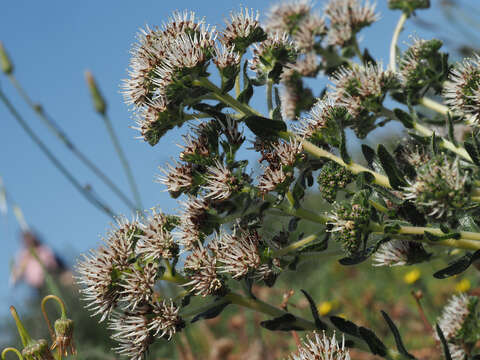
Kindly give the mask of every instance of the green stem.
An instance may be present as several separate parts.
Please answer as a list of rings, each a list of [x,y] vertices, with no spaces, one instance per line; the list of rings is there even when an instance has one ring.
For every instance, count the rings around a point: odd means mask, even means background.
[[[460,231],[460,239],[447,239],[436,241],[430,241],[425,238],[419,238],[413,237],[407,239],[409,240],[427,243],[431,245],[436,245],[471,250],[480,250],[480,233],[468,232]],[[423,227],[405,226],[401,226],[396,233],[391,235],[394,239],[398,234],[403,240],[402,235],[409,235],[424,236],[426,231],[437,236],[442,236],[446,235],[440,229],[434,228]],[[372,222],[371,225],[372,234],[385,234],[383,225]]]
[[[391,71],[396,72],[396,52],[398,40],[400,34],[408,17],[407,13],[402,13],[398,21],[395,29],[393,35],[392,40],[390,46],[390,61],[389,66]]]
[[[472,159],[468,153],[465,148],[457,146],[451,142],[443,138],[439,137],[440,140],[439,145],[444,148],[453,152],[466,160],[470,162],[474,162],[473,161]],[[413,126],[415,130],[416,130],[420,133],[426,136],[431,136],[433,135],[433,131],[417,122],[414,122]]]
[[[449,111],[448,107],[433,100],[426,97],[424,97],[419,100],[419,104],[420,104],[438,113],[444,115],[448,115]]]
[[[267,105],[268,111],[270,118],[272,115],[273,109],[272,92],[273,84],[273,80],[269,78],[267,81],[266,89]]]
[[[438,137],[439,145],[443,148],[453,152],[471,163],[473,161],[467,151],[463,147],[457,146],[450,141],[445,139],[442,137]],[[413,128],[419,133],[425,136],[430,137],[435,133],[430,129],[422,125],[415,120],[413,123]],[[384,116],[394,119],[398,120],[394,112],[387,108],[383,108],[381,112]]]
[[[384,213],[388,213],[388,209],[382,205],[377,202],[373,200],[369,199],[369,203],[377,210]]]
[[[34,341],[32,339],[23,325],[14,306],[10,306],[10,311],[15,321],[18,332],[20,336],[23,347],[25,347]]]
[[[8,77],[17,91],[27,104],[37,115],[44,123],[47,127],[66,147],[69,150],[107,186],[129,207],[133,210],[135,210],[135,206],[127,196],[122,191],[119,187],[114,184],[112,180],[106,175],[82,152],[76,147],[66,134],[55,121],[48,116],[40,105],[35,104],[26,92],[13,74],[9,74]]]
[[[102,119],[103,119],[112,142],[119,158],[121,162],[135,200],[138,211],[139,210],[144,209],[143,208],[139,192],[132,172],[130,166],[117,137],[109,117],[106,113],[102,113]]]
[[[213,95],[216,99],[225,103],[235,110],[247,115],[263,116],[260,113],[253,109],[249,106],[240,102],[231,96],[227,93],[222,93],[220,88],[219,88],[207,78],[203,77],[193,81],[193,85],[200,86],[204,87],[212,91]]]
[[[275,257],[280,257],[291,252],[296,250],[299,248],[309,244],[317,238],[317,235],[313,234],[302,239],[292,243],[287,246],[283,248],[273,252],[272,255],[275,259]]]
[[[326,158],[333,161],[349,170],[354,174],[358,174],[362,172],[368,172],[374,176],[374,183],[383,187],[391,188],[388,178],[384,175],[375,172],[359,164],[352,162],[348,164],[344,162],[341,158],[323,149],[318,147],[312,143],[297,136],[289,132],[280,132],[279,136],[285,139],[288,139],[292,137],[296,137],[300,141],[302,142],[303,148],[305,151],[315,156],[322,158]]]
[[[114,214],[108,206],[90,191],[84,188],[75,177],[71,174],[40,139],[29,126],[16,110],[2,91],[0,91],[0,98],[13,116],[27,134],[54,165],[67,179],[90,203],[114,219]]]
[[[3,349],[1,356],[2,356],[2,360],[6,360],[6,355],[10,350],[10,352],[14,352],[17,356],[18,359],[22,360],[24,359],[20,351],[15,348],[11,347],[6,347],[8,348]]]
[[[353,47],[356,55],[363,65],[364,63],[365,65],[365,60],[361,51],[359,47],[359,45],[356,36],[355,37],[353,41]]]
[[[41,310],[48,327],[52,340],[53,341],[55,341],[55,333],[52,325],[48,317],[47,313],[45,309],[45,303],[50,299],[54,300],[59,304],[61,312],[61,319],[67,319],[65,305],[64,303],[58,296],[54,295],[47,295],[42,299],[41,304]]]
[[[240,94],[241,92],[240,75],[240,71],[239,74],[237,74],[235,81],[235,92],[237,99]]]

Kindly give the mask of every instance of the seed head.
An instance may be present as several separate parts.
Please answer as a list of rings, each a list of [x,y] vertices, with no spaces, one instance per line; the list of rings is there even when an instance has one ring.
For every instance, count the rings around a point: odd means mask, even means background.
[[[76,351],[73,340],[73,336],[74,324],[71,319],[64,318],[60,318],[55,321],[54,325],[55,335],[55,339],[52,349],[58,348],[59,353],[66,357],[69,351],[71,355],[75,355]]]

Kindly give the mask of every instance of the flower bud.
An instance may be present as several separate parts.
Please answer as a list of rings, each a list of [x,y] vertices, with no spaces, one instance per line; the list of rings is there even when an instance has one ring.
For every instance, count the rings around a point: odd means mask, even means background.
[[[54,360],[53,356],[48,345],[47,340],[41,339],[33,342],[28,345],[22,350],[22,354],[26,360]]]
[[[52,348],[58,348],[60,354],[67,356],[69,351],[73,355],[77,353],[73,341],[73,336],[74,324],[73,320],[65,318],[61,318],[56,320],[54,324],[55,334],[55,341]]]
[[[0,40],[0,65],[3,72],[8,75],[12,73],[14,68],[14,67],[4,47],[2,42]]]
[[[103,115],[106,111],[106,104],[104,99],[90,71],[86,71],[85,74],[86,80],[91,93],[95,110],[99,113]]]

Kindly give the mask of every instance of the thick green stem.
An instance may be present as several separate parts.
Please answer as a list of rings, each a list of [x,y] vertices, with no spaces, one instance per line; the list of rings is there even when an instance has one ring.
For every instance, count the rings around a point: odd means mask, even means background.
[[[135,199],[136,204],[138,211],[143,209],[139,191],[135,181],[134,176],[127,159],[120,144],[119,140],[115,132],[109,117],[106,113],[101,114],[112,142],[114,146],[116,152],[120,160],[130,186],[133,195]]]
[[[388,178],[384,175],[375,172],[359,164],[352,162],[348,164],[344,162],[341,158],[323,149],[318,147],[310,142],[299,137],[289,132],[282,132],[278,135],[285,139],[289,139],[295,137],[302,142],[303,148],[305,151],[315,156],[322,158],[326,158],[333,161],[349,170],[354,174],[358,174],[362,172],[368,172],[374,176],[374,183],[387,188],[391,188]]]
[[[419,104],[420,104],[438,113],[444,115],[448,115],[449,111],[448,107],[433,100],[426,97],[424,97],[419,100]]]
[[[272,256],[275,257],[280,257],[291,252],[296,250],[314,241],[317,237],[317,235],[313,234],[312,234],[300,240],[290,244],[287,246],[283,248],[273,252]]]
[[[389,66],[391,71],[395,72],[396,70],[396,52],[398,40],[400,34],[408,17],[407,13],[402,13],[402,14],[399,19],[393,34],[392,40],[390,46],[390,61]]]
[[[356,55],[363,65],[364,63],[365,65],[365,60],[363,55],[359,47],[359,46],[356,36],[353,41],[353,47]]]
[[[108,206],[90,191],[83,187],[79,182],[66,168],[56,157],[35,133],[17,111],[2,91],[0,91],[0,99],[8,109],[15,119],[27,134],[54,165],[81,194],[91,203],[96,207],[114,219],[114,214],[109,206]]]
[[[480,250],[480,233],[460,231],[460,239],[447,239],[436,241],[431,241],[426,238],[415,238],[417,237],[408,238],[408,240],[423,242],[433,245],[437,245],[455,248],[471,250]],[[395,235],[403,235],[424,236],[426,232],[430,233],[437,236],[445,236],[442,230],[437,228],[407,226],[406,226],[400,226],[400,227],[395,234],[390,235],[395,239]],[[385,234],[383,225],[371,222],[371,229],[373,234]]]

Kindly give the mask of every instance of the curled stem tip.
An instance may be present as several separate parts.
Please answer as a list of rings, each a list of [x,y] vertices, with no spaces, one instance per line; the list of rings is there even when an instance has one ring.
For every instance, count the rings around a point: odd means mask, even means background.
[[[23,360],[24,359],[20,351],[15,348],[11,347],[6,347],[2,352],[1,356],[2,360],[6,360],[6,354],[9,352],[13,352],[17,355],[17,359]]]
[[[41,305],[41,311],[49,329],[50,334],[53,340],[55,340],[55,335],[53,327],[48,317],[45,307],[46,302],[50,299],[54,300],[59,304],[61,311],[61,316],[62,320],[67,318],[65,305],[64,303],[58,296],[50,294],[50,295],[45,296],[42,300]]]

